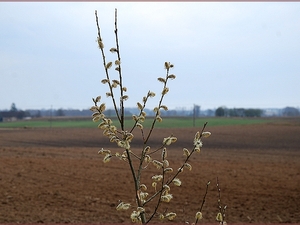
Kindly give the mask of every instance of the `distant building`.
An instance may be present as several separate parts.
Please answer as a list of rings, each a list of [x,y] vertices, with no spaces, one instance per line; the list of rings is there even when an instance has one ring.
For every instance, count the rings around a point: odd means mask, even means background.
[[[266,108],[268,109],[264,109],[263,112],[263,116],[270,117],[274,117],[283,115],[282,114],[281,110],[282,112],[282,110],[277,108]]]

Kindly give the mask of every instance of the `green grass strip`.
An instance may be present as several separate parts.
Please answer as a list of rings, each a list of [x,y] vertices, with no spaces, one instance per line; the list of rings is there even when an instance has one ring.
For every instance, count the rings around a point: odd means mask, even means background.
[[[74,128],[97,128],[98,123],[92,122],[91,118],[81,119],[55,119],[49,120],[51,119],[34,120],[23,120],[11,122],[0,122],[0,128],[11,128],[34,127],[45,127]],[[202,127],[205,122],[208,122],[209,126],[222,126],[243,125],[256,124],[267,123],[271,121],[270,119],[266,118],[227,118],[212,117],[208,118],[197,118],[195,121],[195,127]],[[156,122],[155,127],[160,128],[186,128],[194,126],[194,122],[192,118],[186,117],[169,118],[165,117],[162,122]],[[129,128],[133,126],[133,121],[130,117],[125,120],[125,127]],[[144,127],[147,128],[152,124],[153,118],[147,118],[143,124]],[[116,119],[113,119],[115,125],[118,125]]]

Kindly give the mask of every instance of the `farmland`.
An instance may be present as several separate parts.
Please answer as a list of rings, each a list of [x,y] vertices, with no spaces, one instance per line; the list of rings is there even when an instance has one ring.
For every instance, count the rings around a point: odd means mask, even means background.
[[[278,119],[270,118],[235,118],[213,117],[208,117],[196,118],[195,123],[191,117],[174,117],[176,118],[169,117],[165,117],[161,123],[156,122],[156,127],[161,128],[187,128],[195,126],[202,126],[205,122],[209,122],[209,126],[216,126],[239,125],[259,124],[263,123],[270,123],[278,121]],[[53,118],[46,118],[27,120],[23,120],[11,122],[6,122],[0,123],[0,128],[20,128],[25,127],[29,128],[36,127],[58,127],[65,128],[69,127],[78,128],[94,128],[98,125],[92,122],[91,118],[81,117],[55,117]],[[125,121],[125,125],[130,128],[133,124],[133,121],[131,117],[127,117]],[[143,124],[145,128],[150,126],[152,124],[153,118],[147,118]],[[116,118],[112,118],[115,124],[117,124]]]
[[[300,122],[299,118],[267,118],[243,119],[221,118],[198,118],[194,128],[192,119],[167,118],[159,125],[150,141],[151,146],[159,146],[163,138],[172,134],[179,140],[168,148],[168,157],[171,166],[177,167],[183,159],[182,147],[191,148],[195,132],[201,129],[203,123],[208,121],[207,130],[212,132],[212,136],[205,140],[201,153],[191,158],[192,171],[185,171],[180,178],[183,183],[181,187],[171,187],[171,191],[174,196],[173,203],[162,208],[178,213],[174,223],[192,222],[195,213],[201,203],[207,181],[211,181],[206,202],[203,209],[203,223],[214,223],[217,210],[216,176],[220,182],[222,204],[228,205],[227,216],[227,223],[300,223],[300,184]],[[0,136],[0,223],[118,223],[129,223],[130,211],[117,212],[115,208],[119,200],[134,203],[132,183],[127,166],[124,162],[115,159],[105,165],[97,152],[102,146],[113,151],[119,151],[113,143],[103,137],[102,133],[90,119],[62,120],[55,117],[51,120],[35,120],[6,123],[1,123]],[[157,172],[156,168],[150,167],[144,182],[148,184],[153,173]],[[132,151],[139,151],[141,146],[132,142]],[[142,138],[137,129],[134,134],[137,142]],[[156,218],[153,222],[160,222]]]

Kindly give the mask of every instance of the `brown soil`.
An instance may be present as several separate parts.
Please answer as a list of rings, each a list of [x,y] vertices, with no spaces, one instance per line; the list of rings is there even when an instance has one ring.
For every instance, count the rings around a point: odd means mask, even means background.
[[[26,128],[28,129],[0,129],[0,223],[130,223],[129,217],[131,210],[120,212],[115,209],[119,200],[134,203],[133,184],[128,165],[124,162],[114,158],[107,164],[102,163],[102,156],[97,154],[98,150],[102,147],[111,147],[112,152],[119,150],[102,136],[102,131],[96,129],[60,129],[56,128],[48,129]],[[203,218],[202,223],[215,223],[215,217],[218,211],[218,192],[216,186],[216,177],[218,177],[221,189],[221,204],[228,206],[226,214],[228,223],[300,223],[300,127],[299,122],[288,122],[258,125],[221,127],[210,127],[206,129],[212,132],[212,136],[203,140],[204,144],[200,154],[193,155],[190,163],[193,167],[192,171],[185,170],[180,176],[182,187],[171,186],[171,192],[174,197],[170,204],[162,204],[162,210],[177,212],[176,223],[188,221],[192,222],[196,211],[200,207],[205,190],[207,181],[211,181],[203,211]],[[177,142],[168,148],[168,158],[171,166],[176,170],[184,158],[182,152],[183,147],[191,149],[195,132],[200,129],[156,129],[155,134],[151,140],[152,149],[159,146],[163,138],[172,134],[178,138]],[[151,176],[159,171],[151,165],[142,182],[148,184],[150,193]],[[138,149],[138,145],[132,144],[132,149]],[[137,139],[141,135],[135,134]],[[152,222],[157,222],[156,217]]]

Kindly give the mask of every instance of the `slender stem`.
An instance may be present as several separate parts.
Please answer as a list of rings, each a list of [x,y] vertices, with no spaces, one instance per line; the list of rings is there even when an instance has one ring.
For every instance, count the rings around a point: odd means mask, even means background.
[[[163,99],[165,95],[163,94],[162,94],[159,102],[157,111],[153,121],[149,132],[144,142],[144,143],[148,143],[147,142],[149,139],[152,133],[156,122],[156,118],[159,114],[159,111],[162,104]],[[163,90],[165,89],[167,84],[169,72],[169,68],[167,68],[166,79],[166,80],[164,84]]]
[[[203,207],[206,200],[206,198],[208,191],[208,187],[210,183],[210,181],[208,181],[206,186],[206,190],[204,195],[203,198],[202,203],[200,207],[199,212],[202,212]],[[200,219],[196,218],[195,224],[197,224],[199,220]]]
[[[164,189],[165,175],[165,169],[164,165],[165,155],[163,155],[162,162],[163,160],[162,173],[161,189],[159,192],[159,195],[157,203],[154,210],[152,214],[148,220],[147,223],[150,222],[156,213],[162,201],[161,200],[162,194]]]
[[[163,147],[167,146],[164,144],[160,146],[160,147],[153,151],[149,153],[149,155],[153,154],[158,151],[162,149],[163,149]]]
[[[133,165],[132,159],[131,159],[129,150],[127,148],[126,150],[130,167],[134,181],[135,185],[136,199],[138,206],[141,208],[142,204],[139,197],[140,181],[140,169],[138,170],[138,174],[136,175]],[[120,89],[120,122],[121,128],[124,132],[124,98],[123,100],[124,92],[123,87],[122,76],[121,63],[118,70],[119,74],[119,79],[120,85],[119,83]],[[117,9],[115,9],[115,39],[116,43],[117,55],[119,62],[121,62],[120,51],[118,36],[117,17]],[[140,215],[141,217],[142,223],[144,224],[146,223],[146,219],[145,214],[143,211]],[[142,164],[143,160],[143,156],[140,159],[140,164]]]
[[[221,219],[220,224],[224,224],[226,215],[226,210],[227,206],[225,205],[222,209],[221,198],[221,191],[218,178],[217,176],[216,181],[217,179],[217,184],[216,184],[218,192],[218,201],[219,213],[221,213],[222,217],[222,221]]]
[[[202,132],[203,134],[204,130],[206,127],[208,123],[209,122],[205,122],[203,126],[201,131],[200,138],[202,137]]]
[[[120,88],[120,96],[121,94],[120,103],[120,115],[121,129],[124,130],[124,100],[122,98],[124,95],[122,79],[121,64],[119,66],[119,71],[118,69],[119,74]],[[118,36],[117,18],[117,9],[115,9],[115,39],[116,43],[117,55],[119,62],[121,62],[120,51]]]
[[[166,183],[169,184],[178,176],[178,175],[182,170],[184,167],[185,163],[187,163],[190,158],[195,151],[195,145],[189,156],[187,156],[187,157],[182,165],[178,170],[176,174],[172,177],[173,178]],[[202,134],[208,122],[205,122],[203,126],[201,131],[200,138],[202,137]]]
[[[203,197],[202,203],[199,210],[201,212],[205,203],[207,194],[208,193],[208,189],[210,182],[211,181],[208,181],[206,186],[206,190],[205,193]]]
[[[146,152],[145,154],[144,150],[142,152],[142,154],[140,160],[139,169],[138,167],[137,176],[137,181],[139,184],[138,186],[140,186],[141,175],[142,170],[142,166],[145,158]],[[141,216],[142,224],[146,224],[147,222],[145,221],[147,221],[146,217],[145,212],[143,212],[139,215]],[[138,205],[139,207],[143,207],[144,203],[141,203],[137,198]],[[143,150],[144,149],[145,145],[144,147],[143,145]]]
[[[108,81],[110,91],[112,100],[117,117],[121,124],[121,120],[117,107],[114,95],[112,86],[110,82],[109,76],[108,69],[106,66],[106,60],[104,50],[103,48],[100,48],[102,55],[104,68],[105,68],[106,77]],[[97,14],[97,10],[95,10],[95,14],[97,27],[98,31],[98,41],[102,41],[100,29],[98,16]]]
[[[139,186],[139,181],[137,179],[134,168],[132,162],[131,155],[130,157],[130,152],[127,148],[126,151],[127,155],[130,168],[134,182],[135,186],[136,200],[138,203],[138,205],[140,201],[139,200],[138,191],[140,187]]]
[[[143,104],[141,109],[140,110],[138,117],[142,115],[142,113],[146,106],[146,104],[150,96],[150,91],[148,91],[148,93],[146,97],[145,96],[145,100],[143,100]],[[137,125],[138,121],[139,120],[135,121],[130,131],[129,130],[130,134],[136,127],[136,123]],[[143,130],[142,128],[141,130],[143,141],[145,140]]]

